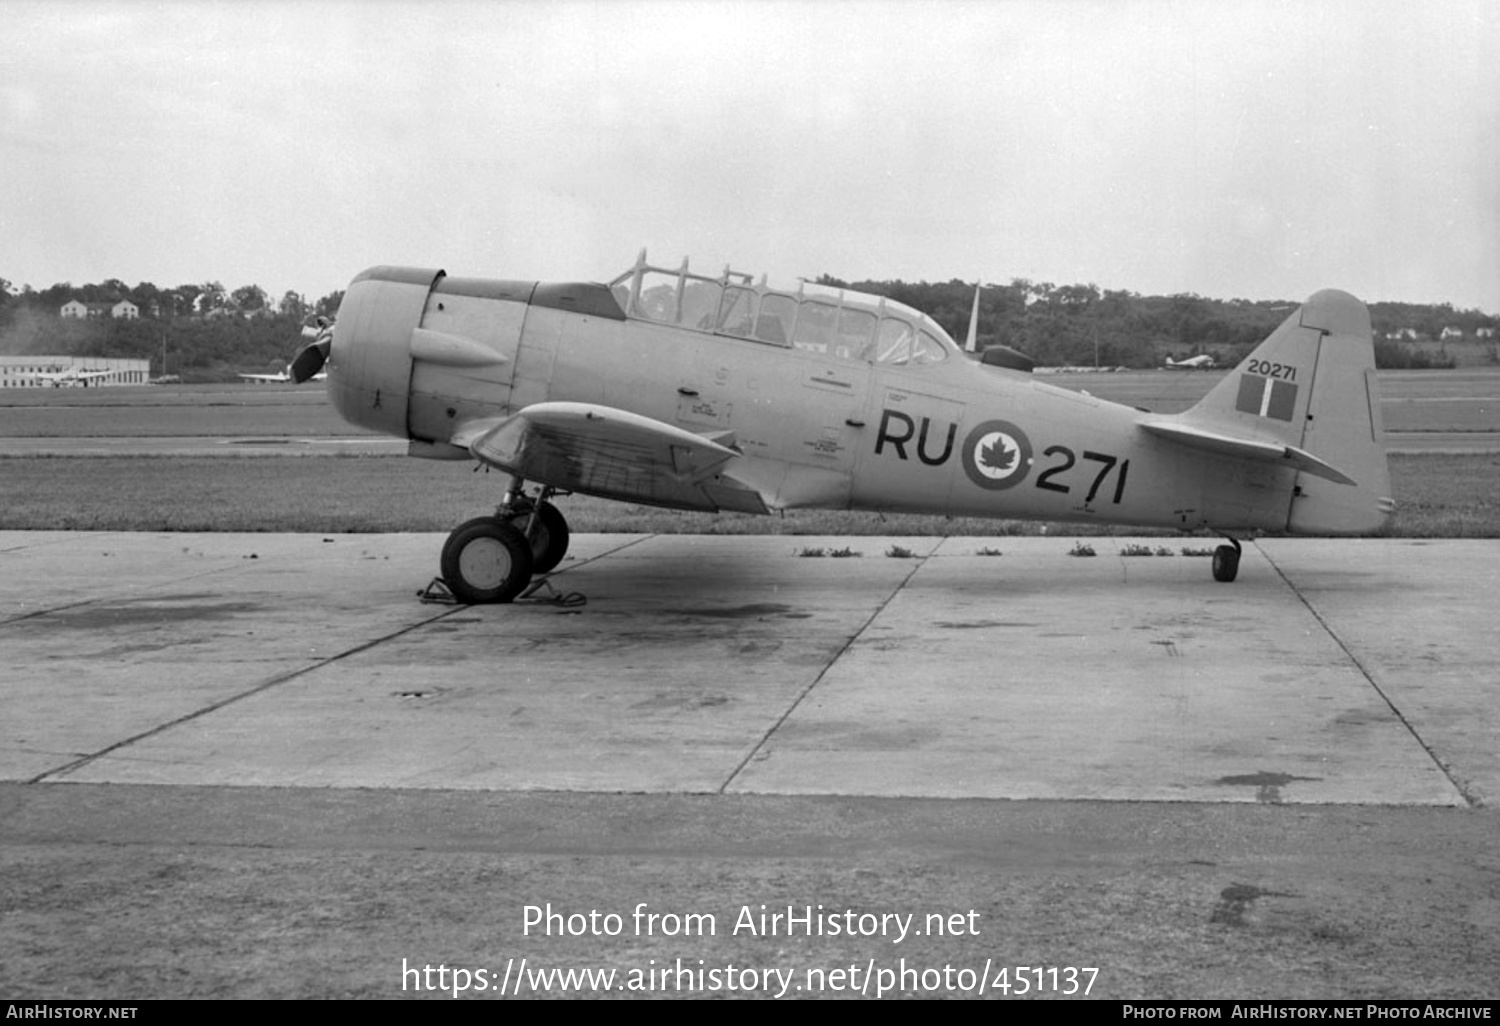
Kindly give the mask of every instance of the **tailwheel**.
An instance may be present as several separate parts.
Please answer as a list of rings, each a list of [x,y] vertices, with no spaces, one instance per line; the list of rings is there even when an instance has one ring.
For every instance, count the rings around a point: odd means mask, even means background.
[[[1235,539],[1229,538],[1230,544],[1218,546],[1214,551],[1212,568],[1214,579],[1220,582],[1231,582],[1236,579],[1241,553],[1241,544]]]
[[[467,604],[509,603],[529,584],[533,570],[532,547],[519,529],[504,521],[490,516],[467,521],[451,533],[444,545],[440,562],[442,576],[455,597]]]
[[[549,502],[539,500],[523,508],[515,507],[500,510],[498,516],[521,532],[529,543],[532,556],[532,572],[537,575],[552,571],[563,559],[569,546],[569,529],[563,514]]]

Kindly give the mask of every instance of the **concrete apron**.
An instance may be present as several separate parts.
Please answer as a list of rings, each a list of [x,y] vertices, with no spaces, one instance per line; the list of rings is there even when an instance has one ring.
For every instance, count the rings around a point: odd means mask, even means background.
[[[435,574],[442,535],[0,533],[0,703],[0,780],[239,785],[1455,805],[1485,805],[1500,784],[1498,638],[1490,627],[1500,551],[1485,542],[1270,540],[1247,546],[1237,583],[1214,583],[1207,560],[1182,554],[1212,541],[1086,539],[1096,557],[1073,556],[1074,538],[578,536],[552,587],[587,597],[580,607],[537,601],[482,608],[422,604],[416,594]]]

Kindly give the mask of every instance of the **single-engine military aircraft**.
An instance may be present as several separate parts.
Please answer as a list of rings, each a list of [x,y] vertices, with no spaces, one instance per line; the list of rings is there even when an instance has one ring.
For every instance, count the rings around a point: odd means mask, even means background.
[[[509,601],[564,558],[569,527],[551,500],[571,492],[676,509],[756,513],[821,508],[1121,524],[1219,533],[1229,542],[1216,548],[1212,576],[1224,582],[1236,578],[1242,535],[1260,529],[1318,534],[1363,534],[1380,529],[1392,511],[1368,312],[1356,298],[1334,289],[1315,293],[1195,406],[1174,416],[1147,412],[1033,380],[1025,357],[1001,346],[974,361],[927,315],[890,299],[803,282],[785,289],[728,269],[716,276],[649,264],[644,250],[634,265],[608,284],[459,278],[435,269],[380,266],[354,277],[333,325],[317,332],[292,363],[293,378],[303,382],[327,365],[327,394],[347,421],[408,439],[410,456],[481,462],[509,476],[496,512],[458,525],[441,549],[441,575],[458,599],[471,603]]]

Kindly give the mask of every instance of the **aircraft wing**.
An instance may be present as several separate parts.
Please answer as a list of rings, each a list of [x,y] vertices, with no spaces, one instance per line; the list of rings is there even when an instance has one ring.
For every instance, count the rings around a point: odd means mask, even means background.
[[[1140,423],[1142,428],[1148,432],[1193,447],[1225,455],[1271,462],[1285,462],[1304,472],[1341,484],[1356,485],[1357,481],[1305,450],[1282,443],[1234,436],[1179,422],[1167,417],[1143,419]]]
[[[766,513],[766,504],[757,492],[718,472],[724,464],[740,456],[727,432],[709,438],[648,417],[603,405],[568,402],[549,402],[531,405],[511,417],[476,421],[460,427],[450,444],[468,448],[478,460],[511,473],[558,488],[622,500],[711,510],[726,509]]]
[[[85,385],[90,381],[109,376],[115,372],[107,370],[67,370],[60,372],[53,372],[39,373],[32,375],[32,380],[47,383],[57,387],[67,385]]]

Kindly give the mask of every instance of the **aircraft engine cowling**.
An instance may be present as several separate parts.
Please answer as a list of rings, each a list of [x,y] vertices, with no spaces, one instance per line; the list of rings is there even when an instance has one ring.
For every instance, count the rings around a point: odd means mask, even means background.
[[[383,266],[369,269],[356,277],[346,291],[339,308],[328,363],[328,397],[341,416],[351,423],[401,437],[407,437],[408,399],[412,367],[410,344],[413,332],[421,323],[430,291],[443,272],[438,269]]]

